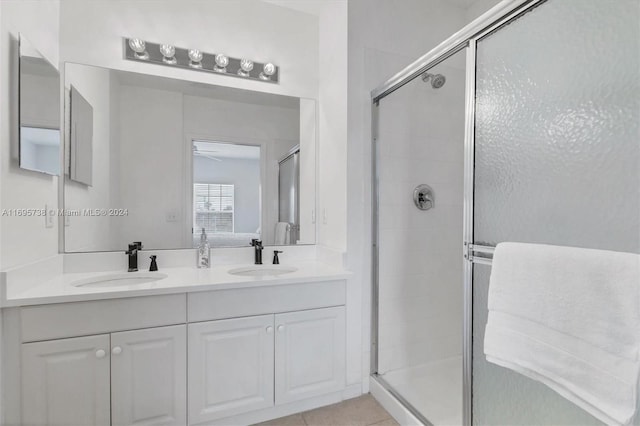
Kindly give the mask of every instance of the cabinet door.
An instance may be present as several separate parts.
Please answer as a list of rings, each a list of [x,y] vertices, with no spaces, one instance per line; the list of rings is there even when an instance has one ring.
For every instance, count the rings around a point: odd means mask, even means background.
[[[112,417],[113,425],[186,425],[186,377],[187,373],[186,356],[186,325],[179,325],[115,333],[111,337],[111,381]]]
[[[260,316],[189,324],[189,423],[195,424],[222,418],[249,411],[273,406],[274,342],[273,315]]]
[[[279,314],[275,316],[276,332],[276,360],[275,366],[276,387],[276,405],[344,389],[345,380],[345,314],[344,307],[337,307]]]
[[[35,425],[85,425],[110,425],[110,394],[109,335],[92,336],[22,344],[22,424]]]

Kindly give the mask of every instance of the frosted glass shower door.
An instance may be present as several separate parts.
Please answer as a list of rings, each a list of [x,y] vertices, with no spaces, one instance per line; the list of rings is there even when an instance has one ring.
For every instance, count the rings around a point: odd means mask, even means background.
[[[463,210],[463,167],[465,104],[465,52],[461,51],[428,71],[429,75],[419,76],[380,101],[378,108],[377,160],[379,217],[377,226],[378,244],[378,306],[377,373],[389,387],[425,419],[434,424],[462,424],[463,263],[461,257]],[[435,200],[433,208],[421,211],[414,203],[414,189],[421,184],[429,185],[433,190]]]
[[[501,242],[526,242],[640,253],[640,54],[640,2],[633,0],[548,0],[477,42],[474,198],[474,243],[484,245],[494,245]],[[487,295],[490,265],[473,264],[473,424],[508,425],[566,424],[591,425],[601,423],[545,386],[509,370],[486,362],[483,352],[484,329],[487,316]]]

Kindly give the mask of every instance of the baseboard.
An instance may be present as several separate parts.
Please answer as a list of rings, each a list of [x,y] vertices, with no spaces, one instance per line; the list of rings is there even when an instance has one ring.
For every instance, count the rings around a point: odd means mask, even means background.
[[[290,403],[272,407],[214,421],[202,423],[202,425],[213,426],[244,425],[249,425],[279,418],[336,403],[361,395],[361,384],[355,384],[347,387],[341,391]]]

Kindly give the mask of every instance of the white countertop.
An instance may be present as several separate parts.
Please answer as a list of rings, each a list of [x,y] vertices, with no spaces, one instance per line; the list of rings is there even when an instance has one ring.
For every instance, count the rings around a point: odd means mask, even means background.
[[[233,275],[229,273],[231,269],[254,266],[249,264],[243,264],[216,266],[206,269],[200,269],[193,267],[176,267],[160,268],[159,272],[168,276],[157,281],[113,287],[80,287],[72,285],[77,281],[127,272],[122,270],[99,272],[65,273],[59,274],[38,284],[16,292],[2,301],[2,307],[9,307],[106,299],[163,294],[170,294],[264,286],[283,285],[304,282],[313,282],[346,279],[352,274],[348,271],[337,269],[316,261],[304,261],[283,265],[297,268],[296,271],[276,276],[257,277]],[[132,278],[136,274],[144,274],[148,271],[130,272]],[[265,268],[272,266],[264,264]]]

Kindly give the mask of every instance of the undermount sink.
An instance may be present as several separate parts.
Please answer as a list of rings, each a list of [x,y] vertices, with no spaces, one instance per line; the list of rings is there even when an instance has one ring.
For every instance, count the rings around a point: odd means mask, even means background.
[[[75,287],[92,288],[130,286],[134,286],[161,280],[167,277],[167,275],[159,272],[133,272],[131,273],[123,273],[104,275],[74,281],[70,284]]]
[[[235,268],[228,271],[229,274],[241,276],[262,277],[267,277],[278,276],[290,273],[297,271],[297,268],[293,267],[278,265],[254,265],[252,266]]]

